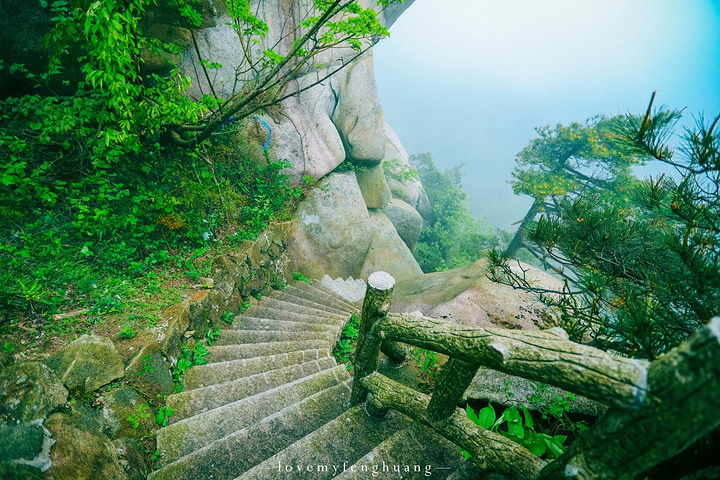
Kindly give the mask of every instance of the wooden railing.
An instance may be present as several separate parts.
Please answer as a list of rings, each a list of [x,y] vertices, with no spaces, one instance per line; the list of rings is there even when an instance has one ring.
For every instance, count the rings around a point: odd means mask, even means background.
[[[720,425],[720,318],[713,318],[708,325],[676,348],[652,362],[622,357],[569,341],[563,330],[523,331],[466,326],[423,317],[389,313],[394,279],[386,272],[375,272],[369,277],[354,361],[355,377],[351,399],[354,405],[365,401],[367,413],[381,418],[392,408],[424,424],[469,452],[478,467],[499,472],[518,480],[547,479],[630,479],[678,453],[696,439]],[[581,435],[555,460],[546,462],[505,437],[477,426],[457,406],[481,365],[510,374],[553,385],[585,396],[612,407],[595,425]],[[377,373],[379,351],[398,361],[403,360],[404,350],[397,341],[448,355],[449,359],[441,370],[431,398]]]

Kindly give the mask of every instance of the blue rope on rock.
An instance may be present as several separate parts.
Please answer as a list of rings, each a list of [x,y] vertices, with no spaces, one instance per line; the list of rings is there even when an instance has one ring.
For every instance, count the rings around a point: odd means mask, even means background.
[[[263,120],[256,116],[252,118],[259,120],[258,121],[260,122],[267,128],[269,133],[265,144],[262,148],[262,149],[266,149],[268,147],[272,132],[270,127]]]

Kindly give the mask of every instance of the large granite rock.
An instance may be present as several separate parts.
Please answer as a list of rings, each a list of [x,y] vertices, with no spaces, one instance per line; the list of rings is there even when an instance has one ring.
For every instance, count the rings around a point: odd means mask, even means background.
[[[371,236],[372,240],[367,256],[362,267],[361,275],[364,279],[374,272],[381,270],[390,274],[398,281],[411,279],[423,275],[420,267],[407,246],[396,232],[391,222],[381,211],[373,210],[370,214],[370,229],[367,233]]]
[[[137,386],[138,390],[142,392],[150,399],[154,399],[164,395],[171,395],[174,391],[174,386],[171,373],[161,354],[160,347],[156,342],[152,342],[145,345],[129,363],[125,370],[125,378],[132,384]]]
[[[372,51],[368,51],[347,68],[343,75],[331,78],[331,82],[339,94],[338,104],[333,120],[343,140],[347,156],[355,161],[376,164],[381,162],[385,156],[385,144],[384,117],[377,90],[374,74]]]
[[[432,215],[432,212],[428,197],[419,179],[409,179],[398,176],[393,176],[392,172],[388,172],[388,183],[394,197],[404,201],[418,211],[424,220],[429,221]],[[396,160],[399,164],[401,168],[410,169],[414,169],[407,152],[394,131],[389,124],[385,123],[385,130],[386,139],[385,154],[383,163]]]
[[[111,340],[105,337],[83,335],[47,359],[46,363],[58,376],[66,387],[81,393],[91,392],[115,379],[122,377],[124,373],[124,366],[120,356]]]
[[[59,379],[50,368],[39,362],[29,361],[14,364],[0,370],[0,422],[20,422],[29,423],[35,420],[46,418],[52,410],[66,402],[68,397],[68,392]]]
[[[529,410],[537,410],[545,408],[555,402],[557,395],[566,400],[569,413],[577,413],[597,417],[603,415],[607,410],[607,406],[579,395],[574,395],[574,400],[569,400],[567,396],[569,392],[553,386],[543,385],[538,382],[532,382],[524,378],[506,374],[492,369],[481,368],[464,394],[464,400],[479,400],[491,402],[503,405],[520,407],[524,404]],[[533,395],[541,398],[535,401],[529,401]]]
[[[104,427],[104,432],[110,439],[121,438],[128,438],[141,439],[152,431],[155,425],[155,417],[150,407],[143,397],[130,387],[122,386],[103,395],[98,399],[102,405],[100,414]]]
[[[50,466],[50,449],[55,442],[51,437],[50,432],[42,426],[42,418],[30,423],[16,423],[8,424],[0,423],[0,478],[10,478],[10,474],[2,470],[14,471],[19,474],[18,470],[24,466],[37,469],[37,473],[30,470],[26,472],[27,477],[22,476],[18,478],[32,478],[42,471],[46,471]]]
[[[392,223],[399,236],[405,243],[411,252],[414,251],[423,227],[423,220],[419,213],[412,207],[403,201],[395,198],[394,198],[381,210]]]
[[[67,413],[59,412],[51,415],[45,423],[45,427],[51,432],[53,438],[56,442],[51,451],[52,466],[45,474],[45,478],[57,480],[95,480],[99,479],[118,480],[124,480],[129,479],[121,465],[117,447],[112,442],[102,431],[102,425],[91,408],[80,406]]]
[[[296,260],[298,267],[305,275],[320,278],[326,273],[333,277],[358,276],[370,246],[371,237],[368,233],[369,215],[356,179],[354,172],[331,173],[319,183],[318,188],[314,189],[301,204],[293,221],[293,230],[288,241],[287,254]]]
[[[537,329],[555,325],[554,320],[543,305],[526,293],[498,283],[492,282],[487,278],[487,261],[483,259],[468,266],[443,272],[431,273],[397,283],[394,289],[392,311],[399,312],[410,312],[419,311],[426,316],[448,320],[463,324],[485,327],[503,327],[513,329]],[[561,288],[561,282],[553,277],[529,265],[522,265],[528,270],[528,275],[540,284],[553,288]]]
[[[376,166],[359,169],[356,172],[357,181],[366,204],[367,208],[372,208],[379,209],[385,207],[389,202],[392,195],[389,187],[386,181],[385,175],[381,166]]]

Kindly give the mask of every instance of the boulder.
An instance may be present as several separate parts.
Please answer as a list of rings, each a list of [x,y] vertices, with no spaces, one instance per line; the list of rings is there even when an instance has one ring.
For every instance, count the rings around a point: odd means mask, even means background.
[[[163,311],[162,317],[166,324],[165,330],[158,335],[158,340],[162,353],[174,364],[179,357],[182,350],[182,345],[185,339],[183,334],[188,330],[190,323],[190,309],[188,300],[184,302],[172,305]]]
[[[53,370],[68,389],[77,391],[81,393],[89,393],[114,380],[123,376],[124,368],[122,360],[113,343],[109,338],[87,335],[83,335],[63,348],[57,353],[47,359],[46,364]]]
[[[464,400],[479,400],[491,402],[507,406],[521,407],[522,403],[531,411],[542,409],[551,404],[559,396],[566,399],[569,392],[556,387],[547,385],[543,387],[539,383],[528,380],[524,378],[506,374],[492,369],[481,368],[464,394]],[[568,400],[567,405],[570,413],[575,413],[597,417],[603,415],[607,410],[607,406],[579,395],[575,394],[575,400]],[[530,402],[529,398],[534,394],[538,395],[543,399],[536,402]]]
[[[394,277],[397,281],[406,280],[421,276],[423,272],[407,246],[397,233],[389,219],[380,211],[372,210],[370,214],[370,227],[367,232],[371,237],[372,241],[361,271],[362,278],[366,278],[372,273],[379,270],[385,271]]]
[[[401,199],[418,211],[424,220],[428,221],[431,219],[432,211],[427,195],[419,179],[408,179],[396,174],[394,176],[392,170],[387,175],[388,179],[388,183],[395,198]],[[383,163],[396,160],[399,164],[401,168],[415,168],[410,161],[409,156],[400,141],[393,129],[386,122],[385,127],[386,140],[385,153]]]
[[[381,166],[376,166],[358,169],[356,172],[356,178],[364,199],[367,208],[374,208],[379,209],[385,207],[391,199],[392,195],[389,187],[386,181],[385,175]]]
[[[405,243],[412,253],[415,249],[424,223],[422,218],[416,210],[404,201],[394,198],[381,210],[392,223],[399,236]]]
[[[396,283],[391,310],[397,312],[410,312],[419,311],[424,315],[464,324],[485,327],[503,327],[513,329],[538,329],[557,325],[546,308],[529,294],[498,283],[492,282],[487,278],[487,260],[483,259],[468,266],[442,272],[431,273]],[[528,276],[541,285],[545,285],[551,288],[561,288],[561,281],[533,267],[523,264],[523,268],[528,269]]]
[[[20,422],[29,423],[37,419],[45,419],[53,409],[65,403],[68,397],[68,392],[59,379],[50,368],[40,362],[29,361],[14,364],[0,370],[0,422]]]
[[[104,432],[110,439],[121,438],[128,438],[141,439],[152,431],[155,425],[155,418],[151,408],[141,395],[131,388],[126,386],[122,386],[103,395],[98,399],[102,406],[100,413],[104,428]]]
[[[45,474],[45,478],[50,478],[56,480],[94,480],[99,479],[126,480],[128,477],[121,466],[117,448],[107,436],[102,431],[102,425],[95,416],[95,412],[91,408],[80,406],[67,413],[56,413],[50,416],[44,425],[51,433],[53,438],[56,442],[51,451],[52,466]]]
[[[156,342],[152,342],[145,345],[130,362],[126,368],[124,376],[128,381],[137,386],[138,390],[144,393],[148,398],[153,399],[158,398],[158,396],[169,395],[174,392],[174,386],[171,373],[161,354],[160,347]]]
[[[31,467],[45,472],[50,466],[50,449],[55,442],[51,437],[50,432],[42,426],[43,420],[39,419],[31,423],[18,423],[8,424],[0,423],[0,463],[5,463],[8,467],[11,465]],[[10,478],[4,475],[0,478]]]
[[[338,172],[326,176],[300,205],[297,211],[289,238],[286,252],[289,257],[294,259],[298,269],[307,276],[320,278],[326,273],[333,277],[359,276],[364,261],[370,246],[371,236],[369,232],[370,221],[367,209],[354,172]]]
[[[374,73],[372,51],[370,50],[357,59],[352,65],[346,68],[343,75],[338,75],[331,78],[331,83],[338,94],[338,104],[332,119],[343,140],[347,156],[357,162],[376,164],[380,163],[385,155],[385,146],[384,117],[378,94]]]
[[[389,187],[391,191],[392,197],[403,201],[406,203],[411,204],[415,202],[416,196],[406,184],[392,177],[388,177],[386,180]]]

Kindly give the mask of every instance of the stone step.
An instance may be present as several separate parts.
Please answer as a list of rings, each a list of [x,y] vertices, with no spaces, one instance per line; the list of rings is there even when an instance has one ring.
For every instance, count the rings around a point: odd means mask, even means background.
[[[337,364],[333,358],[325,357],[300,364],[292,365],[227,382],[217,384],[202,388],[187,390],[177,394],[170,395],[167,399],[166,405],[172,409],[174,413],[169,419],[170,425],[184,419],[260,393],[321,371],[336,367]]]
[[[310,316],[319,316],[334,319],[334,321],[341,322],[347,319],[348,315],[344,313],[337,313],[329,312],[325,310],[302,305],[289,301],[277,299],[273,296],[268,297],[264,297],[260,303],[255,306],[257,307],[272,308],[283,311],[304,314]],[[249,312],[253,307],[247,310]]]
[[[356,280],[351,277],[344,279],[340,278],[333,280],[329,275],[325,275],[321,280],[321,284],[334,292],[339,296],[348,301],[355,303],[360,303],[364,298],[367,288],[366,283],[362,280]]]
[[[252,425],[263,419],[321,391],[340,384],[349,378],[347,370],[343,365],[325,370],[266,391],[180,421],[159,430],[157,436],[157,447],[165,462],[172,462],[222,438]]]
[[[310,295],[306,294],[302,296],[296,295],[290,292],[284,290],[280,292],[273,293],[272,298],[300,305],[341,315],[348,317],[354,312],[347,309],[341,309],[334,306],[322,303],[320,298],[314,297],[310,298]]]
[[[310,296],[320,299],[325,303],[336,306],[338,308],[357,310],[359,307],[346,300],[324,287],[319,288],[313,285],[309,285],[303,282],[299,282],[291,286],[286,287],[286,290],[293,292],[296,290]],[[313,283],[321,284],[321,282],[317,281]]]
[[[213,346],[222,346],[242,344],[262,343],[288,341],[311,340],[324,340],[332,343],[334,339],[333,333],[328,331],[290,331],[256,330],[222,330],[221,335],[213,341]]]
[[[331,356],[331,350],[327,348],[282,353],[268,357],[266,356],[195,366],[188,370],[183,381],[184,385],[184,391],[196,389],[227,382],[291,365],[299,364]]]
[[[339,327],[343,325],[345,319],[341,317],[322,313],[313,315],[269,307],[265,306],[264,300],[263,304],[250,307],[246,312],[250,317],[273,319],[285,321],[291,321],[327,325]]]
[[[236,480],[282,480],[290,478],[309,478],[321,480],[330,479],[351,465],[364,454],[410,422],[409,418],[395,411],[389,413],[386,418],[378,420],[368,416],[364,410],[364,405],[358,405],[329,422],[270,458],[237,477]],[[349,478],[371,478],[369,475],[348,477]],[[312,466],[312,471],[307,470],[308,465]],[[327,468],[316,468],[320,465]]]
[[[165,462],[165,466],[149,475],[147,480],[228,480],[234,478],[335,418],[347,409],[351,388],[351,379],[343,383],[317,393],[253,424],[191,453],[172,463]]]
[[[314,281],[312,286],[321,291],[327,294],[336,298],[340,301],[345,303],[349,305],[357,305],[356,309],[357,308],[361,307],[362,301],[354,302],[347,299],[343,297],[335,291],[330,287],[322,282],[322,280]]]
[[[207,347],[209,353],[206,359],[209,364],[224,362],[234,360],[273,355],[290,352],[326,348],[332,348],[333,346],[330,341],[326,340],[304,340],[279,342],[254,343],[235,345],[217,346]]]
[[[331,325],[319,323],[312,323],[262,318],[247,316],[243,315],[234,322],[232,328],[236,330],[253,330],[282,331],[286,332],[297,331],[331,332],[335,337],[340,331],[341,327],[338,325]]]
[[[430,429],[414,421],[406,428],[396,433],[377,446],[344,472],[336,477],[339,480],[349,480],[362,477],[369,477],[375,469],[383,479],[417,479],[429,477],[442,480],[447,479],[458,468],[463,464],[464,460],[462,455],[455,445]]]

